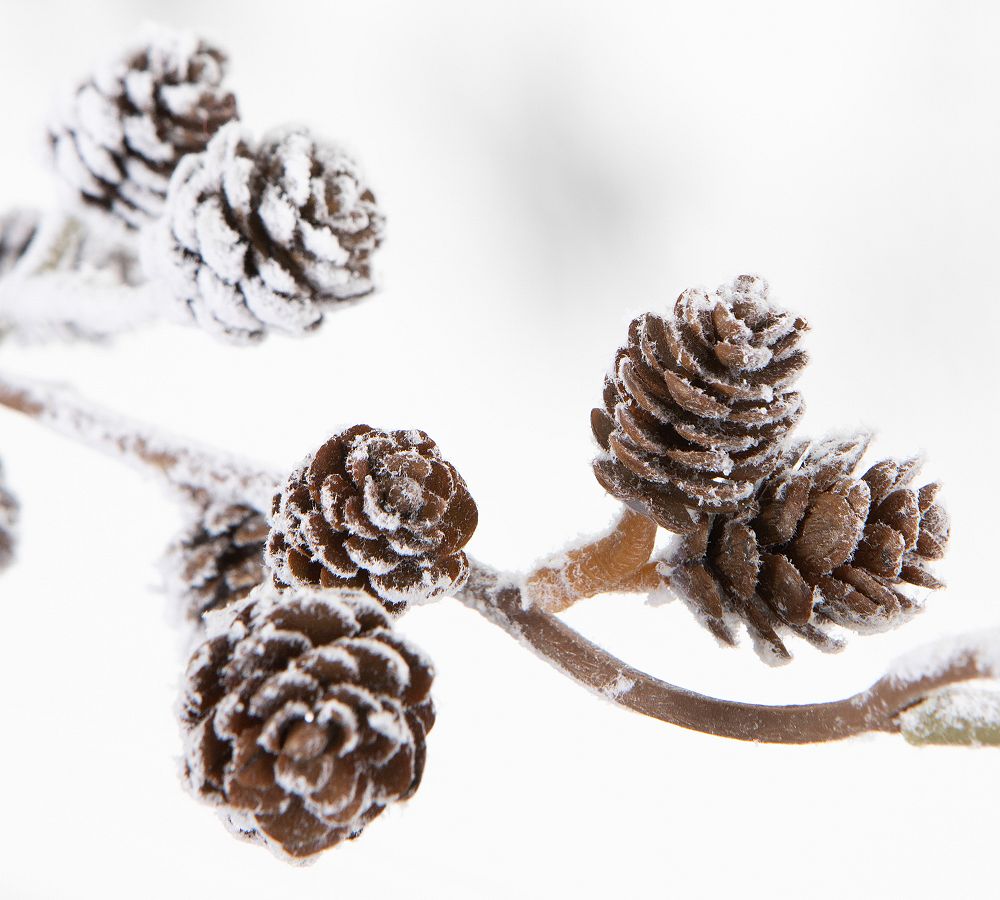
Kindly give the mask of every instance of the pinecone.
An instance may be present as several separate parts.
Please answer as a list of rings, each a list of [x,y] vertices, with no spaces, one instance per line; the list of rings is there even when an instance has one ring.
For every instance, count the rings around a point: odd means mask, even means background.
[[[435,719],[429,692],[434,674],[429,660],[392,629],[384,609],[361,592],[277,591],[264,584],[244,600],[208,616],[209,638],[195,652],[190,663],[180,712],[185,738],[185,781],[196,796],[217,807],[231,829],[293,860],[301,860],[355,836],[391,803],[409,798],[419,786],[425,762],[425,737]]]
[[[767,282],[755,276],[742,276],[710,296],[697,288],[685,291],[676,301],[672,318],[648,313],[632,321],[627,345],[618,350],[612,373],[605,379],[604,408],[592,411],[593,433],[605,453],[593,463],[597,479],[607,491],[671,531],[683,533],[694,529],[707,513],[734,512],[752,496],[757,482],[776,468],[785,437],[803,412],[799,395],[788,390],[808,359],[797,346],[807,324],[769,303]]]
[[[152,277],[162,279],[175,297],[203,327],[229,339],[243,341],[260,338],[271,327],[297,335],[317,327],[330,306],[374,291],[370,256],[382,240],[383,218],[355,163],[336,147],[318,142],[303,130],[282,130],[256,145],[235,122],[220,131],[202,154],[188,156],[179,166],[171,185],[164,218],[147,236],[143,247],[146,266]]]
[[[13,268],[24,254],[35,235],[39,224],[40,216],[36,210],[14,209],[0,216],[0,277]]]
[[[16,499],[7,489],[3,480],[3,469],[0,465],[0,570],[9,565],[13,558],[15,542],[15,535],[14,531],[18,516],[18,504]]]
[[[722,642],[736,643],[729,624],[733,618],[743,619],[763,656],[773,661],[791,658],[778,632],[789,629],[824,649],[838,649],[840,644],[820,627],[829,621],[861,631],[880,630],[902,622],[918,605],[897,588],[904,583],[932,589],[942,585],[928,570],[926,564],[943,556],[948,536],[948,518],[936,501],[938,484],[911,488],[917,462],[882,460],[858,478],[853,473],[867,446],[867,435],[843,441],[829,440],[810,448],[803,444],[783,455],[782,468],[764,482],[751,503],[739,513],[713,515],[685,537],[670,563],[659,566],[665,581],[682,595]]]
[[[458,589],[468,577],[468,560],[462,549],[471,537],[478,522],[478,509],[457,469],[442,458],[435,442],[419,430],[386,432],[359,424],[333,437],[291,475],[284,490],[275,497],[266,560],[278,586],[354,587],[375,596],[392,614],[400,614],[411,604],[425,601]]]
[[[201,152],[217,129],[237,116],[235,97],[222,88],[226,59],[222,52],[192,35],[154,29],[138,45],[96,71],[67,97],[50,128],[49,138],[55,167],[77,199],[87,207],[112,215],[130,229],[139,228],[161,213],[171,173],[184,154]]]
[[[268,530],[266,518],[254,509],[243,505],[214,502],[207,497],[195,496],[195,513],[187,529],[168,551],[166,562],[171,583],[170,594],[180,599],[187,619],[198,623],[205,613],[224,607],[233,601],[245,598],[251,590],[265,579],[263,556]]]

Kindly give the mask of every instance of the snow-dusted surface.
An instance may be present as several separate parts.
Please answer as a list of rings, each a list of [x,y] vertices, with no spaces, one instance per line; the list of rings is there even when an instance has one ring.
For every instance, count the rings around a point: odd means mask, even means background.
[[[1000,333],[995,291],[1000,145],[998,23],[991,4],[609,3],[320,3],[252,4],[94,0],[90,3],[5,4],[0,39],[0,97],[6,122],[0,152],[0,192],[6,204],[45,205],[52,179],[31,161],[50,96],[49,75],[72,78],[147,15],[200,29],[231,52],[233,83],[255,134],[288,119],[346,139],[370,175],[389,220],[382,295],[338,314],[312,338],[230,349],[191,327],[140,331],[106,348],[0,348],[0,368],[78,384],[85,395],[286,472],[345,421],[425,428],[469,481],[482,515],[469,552],[504,568],[521,569],[578,534],[602,530],[614,512],[591,476],[590,408],[599,402],[602,376],[633,315],[669,305],[690,284],[717,285],[744,271],[765,271],[780,302],[810,319],[803,434],[877,428],[872,458],[925,451],[927,479],[941,478],[955,533],[941,570],[949,589],[928,597],[926,611],[896,632],[857,639],[838,657],[801,649],[792,668],[765,669],[748,646],[721,652],[678,603],[651,610],[638,595],[587,600],[565,617],[620,657],[674,682],[744,699],[803,702],[860,690],[907,649],[1000,620],[994,567],[1000,487],[971,449],[995,446],[995,359],[986,337]],[[740,897],[850,896],[988,896],[995,882],[996,806],[1000,781],[996,752],[912,748],[891,735],[822,747],[760,747],[700,736],[624,713],[577,687],[471,612],[447,601],[411,611],[398,625],[434,658],[439,719],[430,737],[427,774],[418,796],[306,871],[292,871],[233,839],[178,786],[173,704],[182,665],[156,584],[156,563],[181,521],[162,491],[114,462],[0,412],[0,452],[23,505],[18,564],[0,577],[6,644],[0,663],[0,702],[15,734],[0,746],[7,781],[0,835],[0,897],[71,898],[98,884],[102,898],[229,896],[483,898]],[[42,835],[72,814],[77,827],[55,847]],[[851,835],[843,854],[828,853],[830,835]],[[763,878],[760,859],[781,859]]]
[[[942,743],[996,746],[1000,741],[1000,693],[994,681],[987,688],[977,684],[959,686],[936,693],[923,702],[905,711],[898,719],[906,738],[916,743]]]
[[[948,667],[950,663],[959,658],[969,658],[975,660],[979,672],[985,677],[1000,678],[1000,628],[981,629],[974,633],[947,637],[926,646],[914,649],[893,662],[887,673],[898,683],[917,681],[921,676],[932,676],[941,672]]]

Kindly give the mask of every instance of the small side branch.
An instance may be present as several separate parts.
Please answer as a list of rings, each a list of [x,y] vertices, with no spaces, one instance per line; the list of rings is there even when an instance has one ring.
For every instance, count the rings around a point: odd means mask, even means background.
[[[477,611],[573,680],[623,707],[669,723],[700,732],[747,741],[798,744],[837,740],[868,732],[899,732],[896,717],[906,708],[944,686],[979,678],[1000,677],[1000,632],[990,632],[973,641],[958,642],[938,654],[928,654],[925,665],[913,664],[889,673],[865,691],[842,700],[818,704],[770,706],[728,701],[699,694],[653,677],[624,663],[591,642],[549,613],[534,607],[524,608],[519,587],[477,564],[469,581],[456,598]]]
[[[173,307],[151,283],[137,284],[138,266],[133,246],[106,246],[77,219],[65,212],[51,212],[43,217],[29,246],[15,267],[0,280],[0,330],[29,341],[69,337],[100,339],[159,319],[176,317]]]
[[[1000,678],[1000,630],[985,632],[973,638],[943,643],[904,659],[866,691],[833,702],[786,706],[757,705],[714,698],[676,686],[634,668],[595,645],[540,606],[525,602],[518,583],[474,562],[472,576],[456,596],[569,677],[620,706],[669,723],[700,732],[747,741],[793,744],[838,740],[866,732],[899,732],[901,715],[945,687],[979,678]],[[0,403],[146,471],[151,470],[175,488],[202,490],[221,500],[249,505],[266,514],[281,477],[252,465],[157,434],[145,427],[92,407],[68,390],[0,375]],[[579,569],[566,568],[567,580],[581,596],[611,570],[624,574],[613,589],[624,590],[628,584],[640,585],[653,576],[648,558],[650,547],[643,523],[624,515],[612,533],[591,545],[593,549],[574,560]],[[615,565],[588,565],[606,553]]]
[[[569,551],[550,564],[540,568],[528,576],[525,583],[525,594],[530,603],[548,612],[565,610],[578,600],[613,591],[651,590],[659,584],[654,566],[646,565],[653,550],[657,527],[652,520],[626,507],[607,534],[581,547]]]
[[[247,503],[265,514],[269,513],[272,498],[281,481],[281,476],[240,460],[194,446],[189,442],[159,434],[140,424],[114,415],[89,404],[71,390],[13,377],[0,373],[0,404],[35,419],[55,431],[119,458],[135,467],[156,473],[173,487],[206,491],[219,500]]]

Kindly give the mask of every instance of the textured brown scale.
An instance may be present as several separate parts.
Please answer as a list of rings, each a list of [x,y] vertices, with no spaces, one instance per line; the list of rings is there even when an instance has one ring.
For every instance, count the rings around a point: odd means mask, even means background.
[[[189,35],[157,30],[142,45],[99,69],[74,89],[50,126],[49,140],[56,169],[84,205],[109,214],[134,230],[160,215],[171,175],[182,155],[200,152],[220,127],[238,116],[234,95],[222,87],[227,60],[220,50]]]
[[[6,567],[13,559],[15,540],[14,530],[17,522],[19,506],[16,499],[4,483],[2,466],[0,466],[0,570]]]
[[[16,209],[0,215],[0,278],[14,267],[24,254],[36,234],[41,217],[36,211]]]
[[[162,219],[145,241],[145,263],[152,276],[162,280],[176,300],[202,327],[232,341],[259,340],[271,329],[299,335],[317,328],[333,306],[371,294],[375,288],[372,257],[382,240],[384,218],[356,163],[338,146],[318,139],[302,128],[278,129],[258,142],[237,122],[221,128],[202,153],[188,155],[174,174]]]
[[[278,586],[314,586],[354,588],[368,592],[396,615],[408,606],[458,589],[468,577],[468,559],[462,550],[476,528],[479,513],[463,479],[424,432],[415,430],[386,432],[360,424],[333,437],[291,475],[285,488],[275,499],[266,557]]]
[[[289,858],[304,859],[355,836],[390,804],[410,797],[420,785],[426,751],[426,735],[435,721],[430,693],[434,673],[428,660],[392,629],[387,613],[367,595],[355,592],[276,591],[265,583],[246,598],[209,617],[210,636],[195,652],[188,668],[181,708],[181,721],[185,739],[184,775],[191,792],[216,808],[231,828]]]
[[[712,632],[726,643],[733,643],[731,619],[743,619],[763,656],[775,662],[791,658],[779,634],[789,630],[825,650],[839,649],[841,643],[822,629],[830,621],[859,630],[876,630],[900,623],[917,603],[898,589],[903,583],[933,589],[942,585],[927,569],[927,563],[943,555],[948,536],[948,517],[936,501],[939,486],[910,487],[917,463],[885,460],[872,465],[862,477],[854,474],[868,441],[861,437],[787,449],[777,471],[760,484],[753,498],[737,513],[718,513],[702,521],[684,537],[670,562],[658,566],[663,579],[692,605]]]
[[[753,276],[742,276],[711,295],[692,289],[680,295],[669,318],[649,313],[631,322],[627,345],[620,349],[604,389],[604,407],[592,411],[592,431],[605,454],[595,462],[595,475],[607,491],[671,531],[690,531],[705,514],[736,512],[777,465],[784,440],[801,415],[800,397],[787,389],[806,363],[806,354],[796,346],[807,324],[769,304],[766,281]]]
[[[243,505],[213,502],[205,497],[196,497],[196,513],[187,529],[170,548],[167,555],[169,569],[178,583],[171,592],[180,598],[187,618],[197,622],[207,612],[222,608],[230,603],[244,598],[265,579],[264,551],[269,528],[266,518],[254,509]]]

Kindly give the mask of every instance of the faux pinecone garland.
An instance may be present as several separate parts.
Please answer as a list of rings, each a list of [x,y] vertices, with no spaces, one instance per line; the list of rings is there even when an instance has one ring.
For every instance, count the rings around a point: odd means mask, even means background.
[[[197,796],[216,806],[231,828],[291,859],[304,859],[356,835],[391,803],[409,798],[419,786],[425,761],[425,737],[435,719],[429,693],[434,673],[428,660],[391,628],[386,612],[367,595],[357,592],[276,591],[264,584],[244,600],[209,616],[209,639],[193,654],[180,713],[185,736],[185,781]]]
[[[285,489],[275,497],[266,558],[278,585],[358,588],[370,593],[395,615],[409,606],[458,589],[468,577],[468,560],[462,550],[476,528],[479,513],[465,483],[452,464],[443,459],[434,441],[420,430],[386,432],[359,424],[333,437],[291,475]]]
[[[111,214],[129,228],[139,228],[161,213],[171,173],[184,154],[201,152],[220,126],[237,117],[235,97],[222,87],[226,60],[222,52],[192,35],[156,30],[134,48],[98,70],[68,96],[51,125],[49,137],[56,169],[79,200],[87,207]]]
[[[209,330],[236,341],[262,337],[269,327],[297,335],[317,327],[330,306],[374,291],[370,257],[382,240],[383,218],[355,163],[335,146],[321,143],[302,130],[285,130],[255,144],[236,123],[221,129],[203,153],[189,156],[179,165],[171,185],[165,215],[144,241],[144,258],[150,274],[161,279],[196,320]]]
[[[932,589],[942,586],[926,566],[943,555],[948,536],[948,519],[936,500],[938,484],[911,487],[917,463],[882,460],[859,477],[853,473],[868,443],[864,436],[844,441],[827,441],[808,449],[803,445],[784,454],[781,469],[765,480],[751,503],[737,513],[714,515],[685,537],[671,563],[660,567],[667,581],[694,607],[707,626],[724,642],[735,643],[728,619],[742,618],[762,649],[774,659],[790,658],[778,632],[788,628],[820,646],[832,648],[836,643],[819,627],[830,621],[859,630],[881,629],[902,621],[917,604],[897,588],[904,583]]]
[[[672,317],[648,313],[632,321],[627,344],[618,351],[613,370],[605,382],[604,407],[592,411],[593,432],[605,453],[595,461],[594,470],[599,482],[613,495],[646,514],[667,529],[684,533],[696,527],[704,513],[733,512],[753,494],[757,482],[776,468],[785,437],[801,415],[800,395],[788,389],[807,361],[798,344],[807,323],[769,303],[767,282],[755,276],[742,276],[710,295],[698,289],[686,290],[676,301]]]
[[[0,277],[12,269],[24,254],[35,235],[40,221],[40,215],[34,210],[14,209],[0,216]]]
[[[194,514],[188,528],[169,550],[166,561],[171,581],[171,594],[180,598],[186,618],[199,622],[204,614],[246,597],[252,589],[265,579],[263,555],[269,528],[265,517],[254,509],[238,504],[213,502],[203,498],[196,498]]]
[[[2,466],[0,466],[0,569],[4,568],[12,561],[15,541],[14,532],[18,514],[18,505],[16,499],[7,489],[4,483]]]

